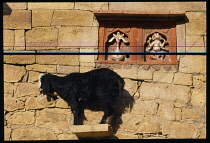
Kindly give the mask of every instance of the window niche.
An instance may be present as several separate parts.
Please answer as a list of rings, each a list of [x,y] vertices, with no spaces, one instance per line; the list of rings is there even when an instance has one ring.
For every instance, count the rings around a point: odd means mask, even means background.
[[[177,49],[176,40],[176,20],[184,19],[182,18],[186,15],[182,13],[175,13],[171,14],[165,13],[156,14],[158,13],[149,14],[134,12],[116,12],[98,11],[94,13],[99,23],[99,47],[98,49],[99,53],[98,58],[95,62],[102,63],[107,63],[130,64],[167,64],[179,64],[176,60],[176,53]]]

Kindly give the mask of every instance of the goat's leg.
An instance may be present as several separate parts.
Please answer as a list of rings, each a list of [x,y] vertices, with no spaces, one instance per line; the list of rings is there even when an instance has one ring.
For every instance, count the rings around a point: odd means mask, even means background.
[[[73,125],[79,125],[79,112],[78,103],[76,101],[72,101],[70,104],[71,110],[74,115],[74,121]]]
[[[100,124],[105,124],[108,117],[112,115],[113,115],[113,110],[109,104],[106,104],[103,106],[104,110],[104,114],[101,120]]]

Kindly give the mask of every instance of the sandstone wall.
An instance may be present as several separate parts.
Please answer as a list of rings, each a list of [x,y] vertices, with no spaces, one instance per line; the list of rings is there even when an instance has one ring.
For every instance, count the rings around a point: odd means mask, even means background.
[[[104,67],[112,69],[124,78],[126,83],[125,88],[128,94],[134,98],[135,102],[132,108],[127,107],[125,112],[121,118],[121,123],[114,136],[120,139],[146,139],[181,138],[206,138],[206,55],[190,55],[189,52],[206,52],[206,2],[200,2],[125,2],[116,3],[114,2],[75,2],[45,3],[21,2],[19,3],[4,3],[3,37],[4,51],[4,71],[4,140],[76,140],[77,138],[70,130],[72,123],[73,117],[68,105],[61,99],[48,102],[45,95],[40,95],[38,89],[37,80],[38,74],[47,72],[61,76],[74,72],[85,72],[94,69]],[[95,64],[96,55],[41,55],[36,53],[43,53],[50,52],[54,53],[63,52],[97,52],[98,48],[98,31],[99,25],[93,14],[93,10],[115,10],[148,11],[148,6],[150,11],[185,11],[188,21],[177,21],[177,48],[178,52],[185,52],[189,55],[180,55],[176,57],[180,65],[156,65],[149,67],[146,65],[133,65],[99,64]],[[98,124],[103,114],[102,112],[92,112],[86,109],[85,113],[87,120],[84,124]],[[124,99],[121,101],[130,102]],[[13,55],[14,52],[19,54]]]

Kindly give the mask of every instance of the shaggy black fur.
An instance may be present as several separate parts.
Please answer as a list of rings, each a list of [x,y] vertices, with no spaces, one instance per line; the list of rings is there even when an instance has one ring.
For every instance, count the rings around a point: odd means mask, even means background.
[[[104,124],[109,116],[114,115],[114,109],[113,107],[115,103],[117,97],[123,92],[124,86],[124,81],[118,74],[111,70],[106,68],[102,68],[83,73],[72,73],[64,77],[59,77],[54,75],[48,74],[43,75],[40,80],[41,80],[41,87],[43,94],[49,95],[55,92],[69,104],[74,115],[74,125],[78,125],[82,124],[80,120],[84,114],[84,109],[89,109],[93,110],[97,107],[104,111],[104,115],[101,120],[100,124]]]

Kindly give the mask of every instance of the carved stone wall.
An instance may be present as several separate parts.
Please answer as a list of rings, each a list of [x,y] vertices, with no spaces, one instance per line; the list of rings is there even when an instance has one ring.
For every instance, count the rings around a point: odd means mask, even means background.
[[[61,76],[74,72],[85,72],[93,69],[105,67],[113,70],[125,79],[125,95],[132,98],[121,98],[122,103],[116,106],[119,108],[126,107],[122,116],[117,120],[118,126],[115,126],[115,130],[114,135],[106,138],[119,139],[155,139],[206,138],[206,56],[204,52],[206,52],[206,2],[134,2],[94,2],[96,3],[82,2],[36,3],[29,2],[22,2],[18,3],[4,3],[3,30],[4,45],[3,49],[4,53],[3,59],[4,75],[4,140],[78,140],[71,130],[73,116],[66,102],[59,98],[58,100],[48,102],[45,95],[40,95],[37,86],[37,78],[39,74],[46,72]],[[133,11],[140,11],[146,15],[150,12],[154,14],[163,13],[170,19],[173,14],[173,10],[185,12],[186,19],[181,21],[176,21],[176,44],[177,52],[187,53],[176,56],[177,65],[162,65],[132,64],[102,63],[96,62],[98,55],[65,55],[64,53],[90,53],[98,52],[99,28],[99,24],[94,15],[94,11],[106,10],[110,12],[116,13],[116,9],[122,13]],[[132,45],[129,28],[125,29],[118,27],[115,29],[107,29],[108,35],[108,42],[118,31],[131,44],[127,44],[121,40],[120,48],[125,48],[122,50],[129,50]],[[170,40],[167,29],[158,28],[152,30],[148,27],[143,31],[148,35],[143,38],[146,43],[155,33],[159,33],[163,39],[157,37],[162,47],[167,48],[172,45],[163,44],[164,40]],[[83,124],[90,125],[98,124],[103,114],[101,111],[93,112],[86,109],[85,114],[87,119]],[[108,43],[107,50],[111,50],[111,47],[116,48],[116,40],[112,43]],[[131,106],[126,106],[133,98],[135,102]],[[148,42],[154,47],[153,43],[155,39]],[[124,59],[130,61],[132,57],[127,57]],[[192,51],[198,53],[198,55],[192,55]],[[150,56],[145,60],[152,60]],[[169,60],[169,57],[164,57],[165,60]],[[144,26],[151,26],[152,22],[151,23]],[[52,53],[62,53],[58,55]],[[43,53],[49,53],[44,56]]]

